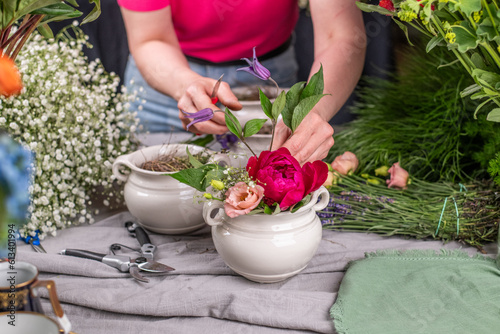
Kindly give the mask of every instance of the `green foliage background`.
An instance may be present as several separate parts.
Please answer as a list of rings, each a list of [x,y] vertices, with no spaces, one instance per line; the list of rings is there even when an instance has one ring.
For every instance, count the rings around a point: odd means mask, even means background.
[[[476,120],[472,116],[479,103],[468,98],[462,99],[459,92],[473,83],[468,73],[444,50],[437,48],[427,54],[424,47],[407,47],[402,55],[403,61],[400,71],[389,80],[374,78],[364,78],[358,92],[359,100],[351,110],[358,118],[334,135],[335,143],[325,161],[332,161],[337,156],[348,150],[355,153],[360,161],[359,172],[364,173],[371,173],[374,169],[384,165],[390,166],[399,161],[402,167],[409,171],[411,176],[430,181],[464,181],[475,179],[490,178],[487,172],[489,163],[500,150],[500,123],[486,121],[484,113]]]

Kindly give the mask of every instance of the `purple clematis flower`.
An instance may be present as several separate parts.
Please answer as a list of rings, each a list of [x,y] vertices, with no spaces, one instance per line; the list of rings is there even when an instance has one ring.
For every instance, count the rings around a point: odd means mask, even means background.
[[[209,108],[205,108],[195,113],[189,113],[182,110],[181,111],[186,117],[187,118],[194,119],[187,126],[187,130],[192,125],[201,122],[207,121],[213,118],[214,114],[213,110]]]
[[[255,47],[253,49],[253,60],[251,61],[250,59],[246,58],[242,58],[242,60],[245,60],[249,65],[249,67],[245,67],[237,69],[237,71],[244,71],[253,75],[258,78],[263,80],[267,80],[269,79],[271,74],[269,70],[262,65],[261,65],[256,56]]]

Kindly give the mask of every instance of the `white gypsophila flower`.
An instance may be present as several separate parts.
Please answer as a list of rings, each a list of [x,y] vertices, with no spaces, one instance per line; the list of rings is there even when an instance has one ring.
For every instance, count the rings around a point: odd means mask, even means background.
[[[107,74],[99,61],[89,62],[82,52],[86,39],[79,31],[77,40],[47,40],[34,32],[17,57],[16,62],[22,75],[24,87],[21,95],[8,98],[0,97],[0,124],[16,139],[26,144],[34,152],[33,183],[30,189],[32,202],[29,208],[30,220],[20,230],[21,236],[35,235],[37,230],[42,240],[47,235],[56,235],[58,229],[79,223],[92,223],[94,219],[89,206],[96,187],[106,194],[113,188],[112,163],[122,152],[135,150],[134,134],[138,125],[136,114],[128,111],[130,103],[136,97],[119,86],[119,78],[115,75]],[[113,202],[106,200],[106,205],[113,205],[117,196],[113,196]]]

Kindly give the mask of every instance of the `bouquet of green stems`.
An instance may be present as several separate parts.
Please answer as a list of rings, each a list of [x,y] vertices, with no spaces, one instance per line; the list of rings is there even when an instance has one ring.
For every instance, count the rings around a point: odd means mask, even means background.
[[[474,183],[465,185],[440,182],[432,183],[412,178],[406,189],[402,190],[385,187],[385,181],[372,176],[367,179],[356,175],[340,175],[337,186],[331,187],[331,197],[329,206],[319,214],[325,229],[360,232],[375,233],[387,236],[398,235],[421,239],[428,238],[449,241],[458,241],[481,248],[484,244],[496,241],[500,222],[500,192],[492,188],[487,184]]]
[[[361,10],[369,12],[377,12],[392,17],[397,24],[408,34],[408,28],[406,23],[430,38],[426,47],[427,53],[438,46],[445,47],[456,56],[456,61],[461,63],[474,80],[474,84],[470,85],[461,92],[462,97],[470,96],[471,99],[480,99],[485,100],[475,109],[474,116],[483,107],[492,102],[497,105],[487,114],[487,120],[491,121],[500,122],[500,15],[499,2],[495,0],[381,0],[378,6],[359,2],[356,3]]]

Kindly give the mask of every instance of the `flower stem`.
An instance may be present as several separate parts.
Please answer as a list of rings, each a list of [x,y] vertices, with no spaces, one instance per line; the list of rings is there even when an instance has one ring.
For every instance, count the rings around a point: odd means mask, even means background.
[[[240,138],[240,139],[243,144],[245,144],[245,145],[256,158],[257,156],[251,148],[246,142],[244,139],[244,137]]]
[[[280,92],[280,90],[279,86],[275,80],[270,77],[268,79],[275,85],[277,90],[276,97],[278,97]]]
[[[12,60],[15,60],[17,56],[21,50],[26,41],[36,28],[39,23],[40,23],[44,16],[45,15],[35,15],[38,16],[34,23],[30,26],[28,28],[26,32],[22,38],[16,46],[11,56]]]
[[[271,140],[269,148],[269,151],[273,150],[272,149],[272,147],[274,139],[276,124],[277,124],[276,120],[272,119],[271,121],[272,123]]]

